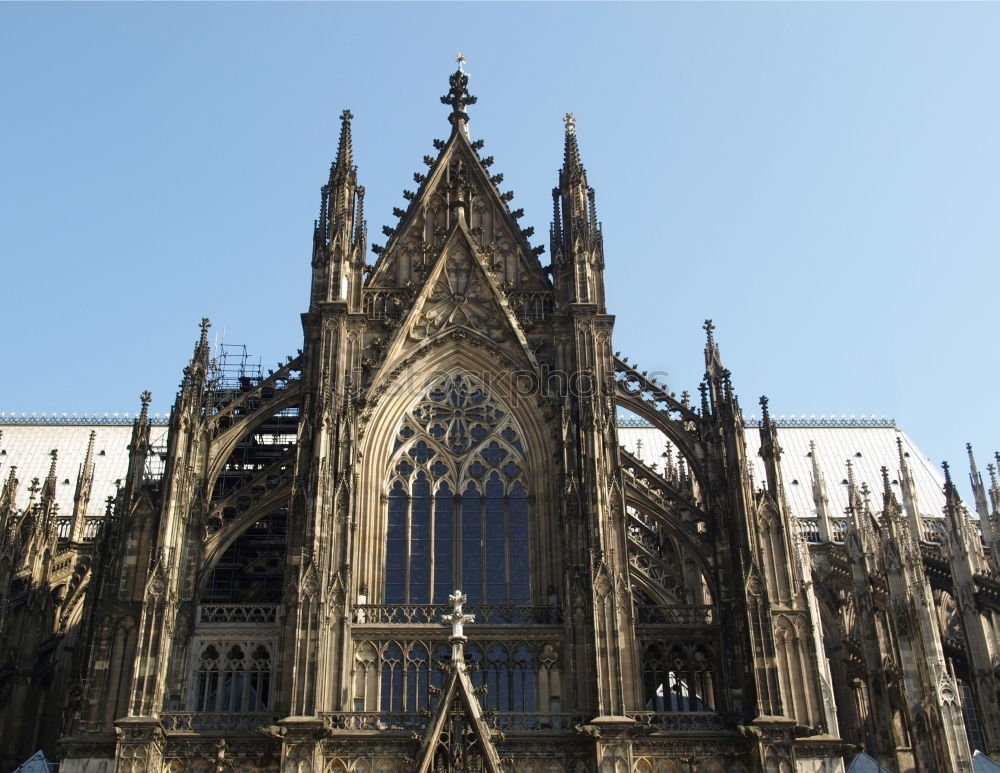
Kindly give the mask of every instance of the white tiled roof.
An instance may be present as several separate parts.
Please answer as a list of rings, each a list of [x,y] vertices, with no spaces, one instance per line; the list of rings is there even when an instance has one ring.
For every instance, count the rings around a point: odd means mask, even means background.
[[[0,425],[0,485],[6,482],[11,467],[16,467],[16,478],[19,482],[16,497],[17,506],[24,507],[29,498],[28,489],[34,477],[43,482],[48,474],[51,461],[50,451],[57,450],[56,473],[56,495],[60,515],[71,516],[78,477],[85,458],[91,431],[95,432],[94,461],[94,480],[87,515],[97,516],[104,515],[107,497],[116,494],[115,480],[124,478],[128,464],[128,447],[132,432],[131,424],[5,424]],[[165,442],[167,427],[161,424],[151,426],[151,442],[154,446]]]
[[[882,484],[880,468],[884,464],[899,498],[897,438],[901,440],[915,481],[921,515],[941,517],[944,504],[942,475],[902,430],[892,426],[843,425],[833,426],[778,426],[777,433],[782,452],[781,465],[787,498],[794,515],[807,518],[816,515],[812,491],[812,459],[808,456],[810,441],[814,442],[820,469],[825,478],[831,517],[841,516],[847,506],[846,460],[851,460],[857,484],[866,483],[872,491],[873,508],[880,507]],[[103,515],[106,498],[115,494],[115,481],[125,476],[132,428],[127,424],[0,424],[0,482],[5,481],[11,466],[17,466],[17,504],[23,507],[28,499],[28,487],[33,477],[43,481],[48,473],[51,449],[57,449],[57,499],[61,515],[71,515],[76,485],[91,431],[95,431],[95,477],[88,515]],[[666,437],[652,426],[620,426],[619,442],[649,465],[662,469]],[[746,444],[755,486],[761,486],[765,478],[759,451],[760,439],[757,427],[746,428]],[[150,432],[153,446],[165,444],[167,425],[153,424]]]
[[[787,498],[793,514],[798,517],[816,516],[812,485],[813,476],[810,441],[815,443],[818,464],[825,481],[831,517],[843,516],[847,505],[847,460],[851,461],[857,486],[866,483],[872,493],[872,509],[880,510],[883,485],[880,467],[887,466],[893,490],[901,501],[899,465],[896,441],[901,440],[916,487],[918,504],[922,516],[942,517],[944,504],[943,477],[933,463],[922,454],[905,432],[894,426],[857,424],[821,425],[810,426],[777,426],[778,442],[782,449],[781,468]],[[663,467],[666,437],[654,427],[622,426],[619,430],[619,442],[648,465]],[[761,487],[766,479],[760,451],[760,434],[756,426],[750,426],[745,431],[746,446],[755,487]]]

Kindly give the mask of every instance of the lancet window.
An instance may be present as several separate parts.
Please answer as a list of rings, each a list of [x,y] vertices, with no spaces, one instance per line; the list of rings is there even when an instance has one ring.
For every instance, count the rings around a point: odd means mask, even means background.
[[[394,440],[388,485],[387,542],[384,603],[447,603],[448,594],[460,587],[471,604],[529,604],[529,491],[523,435],[509,411],[478,379],[466,374],[446,374],[436,379],[400,422]]]
[[[263,712],[269,709],[271,700],[272,644],[268,642],[205,641],[196,649],[198,653],[194,683],[193,709],[197,711],[208,712]]]

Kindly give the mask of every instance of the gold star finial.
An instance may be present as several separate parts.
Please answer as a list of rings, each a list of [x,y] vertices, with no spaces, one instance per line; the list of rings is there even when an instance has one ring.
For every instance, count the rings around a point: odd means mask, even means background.
[[[464,72],[464,65],[467,59],[463,53],[459,52],[455,58],[460,72]]]

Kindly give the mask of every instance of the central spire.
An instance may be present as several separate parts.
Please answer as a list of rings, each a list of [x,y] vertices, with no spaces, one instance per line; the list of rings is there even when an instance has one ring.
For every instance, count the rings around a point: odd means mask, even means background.
[[[441,97],[441,102],[452,106],[452,112],[448,117],[455,130],[461,128],[468,136],[467,122],[468,116],[465,106],[477,103],[477,98],[468,92],[468,75],[464,70],[466,58],[461,52],[456,56],[457,68],[449,77],[450,89],[448,94]]]

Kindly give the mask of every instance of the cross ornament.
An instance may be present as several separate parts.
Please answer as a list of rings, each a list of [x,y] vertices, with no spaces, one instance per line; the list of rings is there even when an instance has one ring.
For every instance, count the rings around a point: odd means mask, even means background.
[[[453,613],[442,616],[443,624],[452,624],[452,639],[464,639],[463,624],[475,621],[474,615],[468,614],[463,614],[463,604],[467,602],[467,596],[463,594],[460,590],[456,590],[448,597],[452,604]]]

